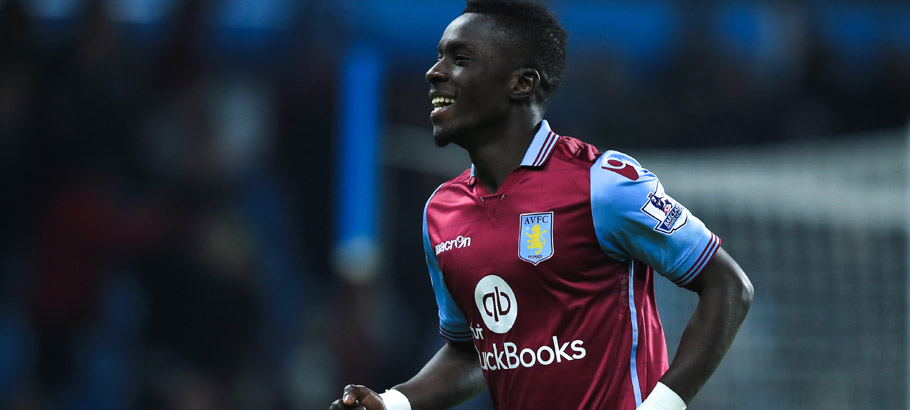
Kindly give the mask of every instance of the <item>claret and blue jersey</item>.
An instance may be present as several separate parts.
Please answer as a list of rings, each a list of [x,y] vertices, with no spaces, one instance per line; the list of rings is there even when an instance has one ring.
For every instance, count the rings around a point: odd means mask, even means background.
[[[577,409],[599,408],[635,409],[669,367],[664,338],[654,296],[653,283],[655,271],[682,287],[694,280],[720,246],[720,240],[682,205],[666,194],[658,178],[629,156],[611,150],[600,155],[594,147],[573,138],[556,135],[543,120],[519,168],[513,171],[494,194],[476,180],[471,169],[440,186],[428,200],[424,213],[424,242],[429,270],[439,310],[441,335],[451,341],[473,341],[496,409],[530,408]]]

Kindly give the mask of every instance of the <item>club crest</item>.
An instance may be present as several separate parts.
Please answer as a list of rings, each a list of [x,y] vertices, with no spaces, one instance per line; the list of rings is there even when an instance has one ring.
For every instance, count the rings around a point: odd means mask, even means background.
[[[544,212],[540,213],[531,213],[521,214],[520,230],[518,244],[518,249],[519,258],[535,265],[552,257],[554,253],[553,236],[553,212]]]

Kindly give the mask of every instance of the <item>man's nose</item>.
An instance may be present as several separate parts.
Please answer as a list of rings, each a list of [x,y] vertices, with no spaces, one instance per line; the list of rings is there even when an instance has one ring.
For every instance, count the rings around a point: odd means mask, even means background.
[[[439,59],[434,65],[430,67],[425,76],[428,82],[432,83],[443,82],[447,80],[448,76],[447,72],[443,68],[443,60]]]

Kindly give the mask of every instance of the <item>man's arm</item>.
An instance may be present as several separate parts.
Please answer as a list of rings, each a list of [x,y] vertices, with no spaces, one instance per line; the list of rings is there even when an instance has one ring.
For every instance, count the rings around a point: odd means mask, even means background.
[[[418,374],[408,381],[393,387],[405,395],[410,403],[412,410],[427,410],[453,407],[481,392],[485,387],[483,376],[472,342],[449,342],[440,349]],[[385,409],[377,393],[363,386],[350,385],[344,388],[342,399],[336,401],[331,405],[331,410],[361,409],[372,410],[381,410]]]
[[[728,350],[753,301],[753,288],[750,281],[735,261],[721,247],[712,260],[694,280],[685,287],[697,293],[699,298],[696,309],[681,338],[675,358],[669,368],[660,381],[679,395],[686,403],[690,402],[715,370]]]

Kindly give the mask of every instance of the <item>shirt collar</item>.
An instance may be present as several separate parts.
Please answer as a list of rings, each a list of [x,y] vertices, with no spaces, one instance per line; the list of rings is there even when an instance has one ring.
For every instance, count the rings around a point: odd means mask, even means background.
[[[544,165],[549,157],[559,137],[556,133],[552,131],[547,121],[542,120],[539,128],[525,154],[520,165],[525,166],[538,167]],[[472,163],[470,176],[473,180],[475,168]]]

